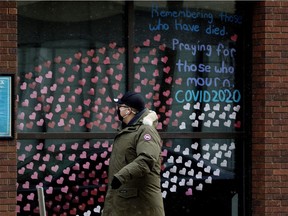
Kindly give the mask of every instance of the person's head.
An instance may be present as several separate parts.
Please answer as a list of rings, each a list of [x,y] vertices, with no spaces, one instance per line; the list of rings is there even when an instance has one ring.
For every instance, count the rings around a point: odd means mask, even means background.
[[[128,123],[137,113],[143,111],[141,110],[145,109],[145,103],[144,99],[141,94],[129,91],[125,93],[121,99],[115,100],[117,104],[118,108],[118,116],[120,120],[126,122],[124,123]]]

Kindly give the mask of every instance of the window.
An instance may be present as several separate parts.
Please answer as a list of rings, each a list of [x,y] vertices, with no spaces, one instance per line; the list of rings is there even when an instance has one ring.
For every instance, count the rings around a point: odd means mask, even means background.
[[[17,213],[22,216],[39,213],[36,195],[36,186],[43,186],[46,202],[46,209],[49,215],[100,215],[105,198],[109,157],[118,122],[113,99],[118,98],[128,89],[142,93],[147,101],[147,107],[156,111],[159,116],[158,129],[163,140],[162,191],[165,207],[166,215],[187,215],[195,214],[210,215],[215,212],[225,216],[244,215],[246,203],[242,201],[246,195],[247,167],[245,159],[249,144],[248,122],[245,117],[249,114],[249,110],[245,107],[249,100],[248,84],[249,66],[247,59],[249,55],[249,13],[246,13],[248,3],[236,2],[184,2],[178,1],[144,2],[140,1],[132,2],[118,1],[98,2],[53,2],[18,2],[18,87],[17,91],[18,107],[17,123],[18,179]]]

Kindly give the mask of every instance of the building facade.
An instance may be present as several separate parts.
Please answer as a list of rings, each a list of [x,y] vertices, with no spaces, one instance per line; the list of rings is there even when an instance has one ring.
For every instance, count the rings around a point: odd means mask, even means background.
[[[230,2],[167,2],[65,2],[24,2],[6,1],[0,3],[1,78],[0,86],[2,109],[0,109],[1,126],[0,215],[40,215],[36,187],[43,187],[48,215],[100,215],[105,198],[109,157],[118,123],[112,101],[129,89],[143,94],[147,101],[147,108],[155,110],[159,117],[158,129],[163,140],[161,184],[166,215],[210,215],[216,212],[222,215],[282,216],[288,214],[286,205],[287,187],[286,154],[288,114],[287,73],[287,22],[288,3],[282,1]]]

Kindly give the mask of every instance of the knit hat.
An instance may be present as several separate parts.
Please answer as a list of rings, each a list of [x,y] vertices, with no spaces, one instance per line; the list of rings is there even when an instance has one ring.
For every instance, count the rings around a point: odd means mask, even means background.
[[[124,104],[130,107],[134,108],[138,111],[142,111],[145,107],[145,103],[144,99],[141,94],[129,91],[125,93],[121,99],[115,99],[114,101],[118,104]]]

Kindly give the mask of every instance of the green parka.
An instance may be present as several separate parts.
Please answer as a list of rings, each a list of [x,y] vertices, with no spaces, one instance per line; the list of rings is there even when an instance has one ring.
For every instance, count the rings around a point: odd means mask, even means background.
[[[102,216],[164,216],[164,210],[160,184],[161,158],[161,139],[155,127],[158,118],[155,112],[145,109],[144,113],[131,125],[129,125],[119,131],[114,140],[113,148],[109,164],[108,184],[108,188],[105,200]],[[119,189],[112,189],[110,185],[114,175],[118,178],[122,184]]]

